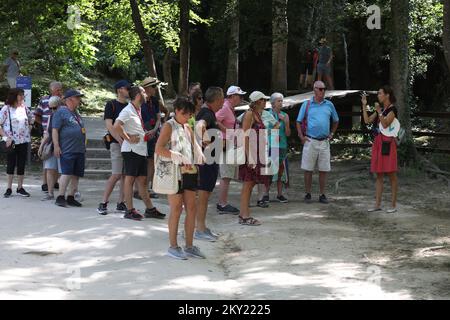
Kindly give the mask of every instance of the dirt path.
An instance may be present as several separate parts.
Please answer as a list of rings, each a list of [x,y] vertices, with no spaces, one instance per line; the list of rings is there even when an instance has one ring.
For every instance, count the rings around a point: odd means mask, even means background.
[[[216,243],[197,243],[208,256],[207,260],[174,261],[164,256],[167,248],[167,230],[165,221],[132,222],[123,219],[117,213],[102,218],[95,213],[103,187],[103,181],[81,181],[85,208],[63,210],[51,204],[39,201],[41,195],[37,178],[27,181],[33,199],[0,199],[0,298],[81,299],[123,298],[128,299],[350,299],[450,299],[450,204],[449,189],[440,182],[406,174],[401,180],[400,211],[394,215],[382,214],[369,215],[365,212],[373,197],[373,183],[368,175],[340,183],[339,193],[329,193],[333,203],[327,206],[316,203],[307,205],[302,202],[303,194],[300,176],[295,162],[291,165],[294,184],[289,192],[290,204],[273,203],[269,209],[254,208],[253,215],[263,221],[262,227],[241,227],[234,216],[220,216],[215,213],[215,196],[210,204],[209,220],[212,229],[221,233],[221,240]],[[331,176],[330,186],[349,173],[342,172],[365,163],[335,163],[335,173]],[[240,192],[239,184],[232,184],[231,201],[238,204]],[[167,214],[168,208],[164,199],[155,203]],[[4,177],[0,181],[0,190],[5,189]]]

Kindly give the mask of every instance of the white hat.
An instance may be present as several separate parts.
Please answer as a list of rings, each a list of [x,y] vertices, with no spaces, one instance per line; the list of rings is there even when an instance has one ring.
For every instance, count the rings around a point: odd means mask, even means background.
[[[60,97],[56,96],[52,96],[49,100],[48,103],[49,107],[59,107],[61,105],[62,101]]]
[[[400,130],[400,122],[395,118],[388,128],[384,128],[381,122],[379,124],[379,129],[381,133],[385,136],[390,137],[397,137]]]
[[[230,86],[228,90],[227,91],[227,96],[236,95],[245,95],[248,93],[243,91],[242,91],[240,87],[234,86]]]
[[[269,100],[271,98],[267,96],[266,95],[259,91],[255,91],[251,93],[249,97],[251,102],[255,102],[261,99]]]

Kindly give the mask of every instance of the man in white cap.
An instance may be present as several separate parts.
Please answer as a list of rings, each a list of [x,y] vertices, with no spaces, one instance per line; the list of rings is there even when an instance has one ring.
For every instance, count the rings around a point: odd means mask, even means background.
[[[227,98],[225,99],[223,107],[216,113],[217,124],[222,133],[224,141],[224,149],[229,143],[233,144],[234,142],[233,135],[227,134],[227,129],[230,130],[236,129],[237,125],[237,120],[234,111],[235,108],[241,104],[243,96],[247,93],[242,91],[240,87],[232,86],[227,91]],[[229,186],[232,179],[237,179],[238,165],[225,163],[220,165],[220,177],[221,177],[219,193],[219,202],[217,205],[217,210],[219,214],[233,214],[237,215],[239,213],[238,209],[228,203],[228,198]]]

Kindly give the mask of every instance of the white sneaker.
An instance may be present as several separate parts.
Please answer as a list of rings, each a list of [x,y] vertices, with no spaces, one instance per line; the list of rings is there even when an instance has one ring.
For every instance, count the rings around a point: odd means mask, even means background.
[[[84,201],[83,197],[82,197],[80,192],[76,192],[74,195],[75,200],[79,202],[83,202]]]
[[[398,212],[397,211],[397,209],[395,208],[391,208],[386,211],[386,212],[390,214]]]

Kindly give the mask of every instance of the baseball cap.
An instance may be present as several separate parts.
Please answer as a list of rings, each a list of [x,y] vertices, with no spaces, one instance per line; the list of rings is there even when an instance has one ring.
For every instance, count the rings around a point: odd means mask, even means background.
[[[117,90],[124,87],[130,88],[131,86],[131,84],[126,80],[122,80],[118,81],[114,86],[114,89]]]
[[[84,97],[84,93],[83,95],[80,91],[71,89],[67,91],[66,91],[64,95],[64,99],[67,99],[71,97]]]
[[[141,86],[144,88],[155,85],[162,83],[156,78],[152,77],[148,77],[142,81]]]
[[[255,91],[251,93],[249,97],[251,102],[255,102],[261,99],[269,100],[271,98],[267,96],[266,95],[259,91]]]
[[[243,91],[242,90],[240,87],[234,86],[230,86],[228,90],[227,91],[227,96],[236,95],[245,95],[248,93]]]

